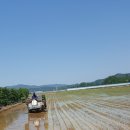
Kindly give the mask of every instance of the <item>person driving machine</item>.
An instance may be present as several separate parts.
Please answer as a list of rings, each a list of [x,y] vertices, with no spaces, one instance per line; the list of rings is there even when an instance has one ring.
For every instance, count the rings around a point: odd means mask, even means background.
[[[38,97],[37,96],[34,91],[32,98],[33,99],[37,100]]]

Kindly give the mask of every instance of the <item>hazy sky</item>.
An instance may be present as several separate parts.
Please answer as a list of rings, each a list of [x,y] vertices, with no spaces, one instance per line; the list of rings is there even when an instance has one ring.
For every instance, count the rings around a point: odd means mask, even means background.
[[[39,85],[43,84],[64,83],[66,84],[77,83],[84,81],[89,82],[100,78],[104,78],[109,75],[119,73],[126,73],[130,72],[130,0],[46,0],[5,0],[0,2],[0,86],[19,84],[32,84]]]

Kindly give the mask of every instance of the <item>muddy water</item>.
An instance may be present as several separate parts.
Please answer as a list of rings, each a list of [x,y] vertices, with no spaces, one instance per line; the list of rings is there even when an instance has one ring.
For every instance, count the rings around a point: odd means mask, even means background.
[[[47,113],[42,112],[36,113],[28,113],[26,105],[23,104],[18,106],[2,112],[0,112],[0,130],[48,130],[48,124]]]

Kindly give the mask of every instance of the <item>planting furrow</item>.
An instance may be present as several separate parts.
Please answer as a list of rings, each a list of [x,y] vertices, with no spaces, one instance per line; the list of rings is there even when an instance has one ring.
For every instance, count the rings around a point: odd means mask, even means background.
[[[54,130],[61,130],[61,126],[57,116],[54,104],[55,100],[54,95],[52,97],[53,101],[52,99],[53,103],[52,101],[52,111],[51,109],[53,121],[54,126]]]
[[[58,110],[57,104],[57,100],[55,98],[54,102],[54,106],[56,114],[60,124],[62,130],[67,130],[69,128],[67,128],[65,123],[62,117],[59,112],[60,110],[59,108]]]
[[[63,102],[62,102],[66,108],[67,110],[68,108],[69,115],[73,117],[74,118],[75,117],[76,118],[78,123],[80,123],[81,127],[83,130],[88,129],[94,130],[96,127],[89,122],[83,119],[85,118],[84,115],[83,115],[79,112],[75,109],[77,108],[75,108],[69,104],[67,104]]]
[[[65,111],[64,111],[62,107],[60,107],[61,101],[59,102],[57,99],[57,104],[56,104],[59,111],[59,113],[64,121],[66,125],[67,129],[68,130],[75,130],[74,126],[73,125],[72,120],[69,120],[71,119],[67,117],[69,116],[67,116]]]
[[[75,105],[75,103],[73,104],[74,103],[71,104],[69,105],[73,107],[71,108],[75,107],[76,113],[79,113],[77,114],[81,116],[80,117],[84,120],[85,124],[86,122],[87,124],[90,128],[91,129],[95,129],[93,130],[98,129],[99,130],[103,128],[99,125],[102,124],[103,126],[103,123],[102,123],[97,120],[94,120],[96,119],[92,117],[90,113],[87,113],[82,110],[82,108],[80,109],[79,110],[80,106],[80,105],[76,103]]]
[[[103,119],[102,121],[101,118],[100,118],[88,110],[86,106],[85,107],[80,110],[79,109],[80,113],[84,113],[82,114],[86,115],[86,119],[88,116],[88,119],[91,119],[89,120],[95,124],[98,124],[96,128],[97,129],[108,129],[108,128],[112,130],[113,129],[114,130],[115,128],[116,127],[113,128],[110,124],[106,123]],[[80,102],[79,104],[78,102],[75,107],[77,107],[81,106]]]
[[[51,111],[51,102],[49,97],[48,102],[48,130],[53,130],[53,121]]]
[[[88,108],[86,110],[91,113],[98,117],[100,118],[98,119],[101,119],[106,122],[107,125],[108,121],[110,125],[111,123],[111,126],[115,127],[116,126],[119,130],[119,128],[127,130],[126,129],[128,130],[129,129],[128,125],[118,122],[120,121],[115,120],[112,118],[107,117],[106,114],[107,113],[100,112],[98,109],[94,109],[92,105],[91,107],[91,103],[87,103],[84,101],[81,100],[76,102],[79,103],[79,104],[84,106],[84,108]]]
[[[90,104],[93,109],[94,107],[94,109],[99,111],[100,112],[105,113],[106,116],[119,121],[120,122],[127,125],[128,124],[130,123],[129,121],[130,119],[130,113],[129,109],[125,110],[127,109],[124,110],[122,107],[122,109],[118,109],[113,107],[109,107],[109,106],[103,104],[102,106],[101,103],[95,102],[97,103],[92,103]],[[87,103],[86,100],[85,102]],[[82,101],[84,101],[83,99]],[[113,105],[114,107],[114,104]]]
[[[65,107],[61,107],[62,112],[63,112],[70,121],[72,124],[74,128],[74,130],[83,130],[82,127],[80,127],[81,124],[79,123],[83,123],[78,121],[80,120],[77,120],[77,119],[71,111],[70,113],[70,108],[67,107],[66,104],[65,105],[63,101],[60,101],[60,105]]]

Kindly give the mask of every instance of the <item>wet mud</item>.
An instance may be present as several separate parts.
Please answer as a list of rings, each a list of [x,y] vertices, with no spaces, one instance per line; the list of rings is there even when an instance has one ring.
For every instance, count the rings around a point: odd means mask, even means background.
[[[11,108],[5,111],[0,112],[0,130],[48,130],[48,125],[47,114],[46,112],[28,113],[27,108],[28,107],[24,104],[21,104],[21,105]]]

